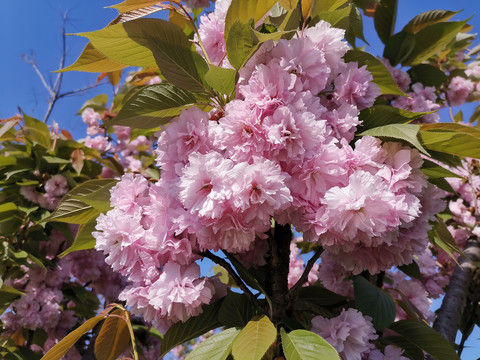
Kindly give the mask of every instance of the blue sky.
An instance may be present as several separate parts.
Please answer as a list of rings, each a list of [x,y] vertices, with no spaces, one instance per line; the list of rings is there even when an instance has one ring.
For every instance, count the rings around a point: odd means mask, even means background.
[[[92,31],[105,27],[116,15],[116,10],[105,8],[122,0],[2,0],[3,17],[0,23],[0,42],[2,51],[0,57],[0,119],[8,118],[16,114],[18,105],[29,115],[42,119],[46,113],[49,96],[31,66],[22,61],[22,54],[32,55],[39,69],[48,80],[54,81],[56,75],[50,72],[57,70],[61,52],[61,15],[67,11],[68,17],[66,29],[67,33],[74,33]],[[412,17],[421,12],[433,9],[456,10],[464,10],[459,14],[452,19],[462,20],[474,15],[469,23],[474,26],[474,33],[480,29],[480,2],[476,0],[399,0],[397,31],[401,29]],[[86,127],[76,113],[85,101],[100,93],[112,94],[111,85],[105,85],[94,89],[84,96],[75,96],[63,99],[58,102],[49,121],[55,120],[61,127],[73,133],[75,138],[84,137]],[[84,87],[95,83],[97,74],[70,72],[65,74],[63,92]],[[66,65],[74,62],[87,42],[85,38],[70,36],[67,39],[67,50]],[[374,32],[371,19],[367,19],[365,26],[365,35],[371,46],[368,50],[376,55],[381,55],[381,44]],[[476,360],[480,354],[480,332],[476,331],[469,342],[471,348],[464,351],[463,360]],[[465,113],[471,113],[473,108],[471,105]]]

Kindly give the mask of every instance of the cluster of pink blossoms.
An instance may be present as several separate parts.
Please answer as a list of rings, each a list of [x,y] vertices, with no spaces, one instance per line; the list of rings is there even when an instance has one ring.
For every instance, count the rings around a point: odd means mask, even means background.
[[[82,118],[87,126],[87,136],[84,142],[86,146],[97,150],[101,153],[109,151],[113,151],[118,158],[119,162],[124,168],[137,173],[143,169],[143,165],[138,155],[142,152],[149,152],[152,146],[152,140],[143,135],[140,135],[132,139],[130,135],[131,131],[131,127],[115,125],[113,126],[116,142],[114,143],[109,137],[105,135],[105,129],[100,124],[102,117],[92,108],[85,108],[82,113]],[[116,175],[109,167],[102,167],[102,178],[110,178]],[[158,83],[160,79],[154,78],[150,80],[150,84]]]
[[[203,304],[208,304],[226,293],[216,280],[202,277],[195,261],[201,258],[201,251],[222,249],[239,256],[241,260],[254,266],[264,263],[267,251],[266,238],[273,219],[282,224],[289,223],[304,234],[304,239],[320,244],[333,259],[347,270],[357,274],[365,270],[375,273],[397,265],[410,263],[414,254],[424,252],[427,242],[428,220],[444,206],[440,198],[442,193],[428,183],[420,168],[422,161],[417,151],[398,143],[383,143],[373,137],[364,137],[351,146],[362,109],[372,106],[380,92],[366,68],[342,60],[349,46],[343,40],[344,32],[321,21],[315,27],[306,29],[292,39],[266,42],[240,71],[236,97],[222,109],[213,109],[211,115],[194,107],[184,111],[165,128],[158,141],[157,163],[161,170],[161,179],[154,184],[139,176],[125,175],[111,192],[112,210],[98,218],[96,247],[107,255],[106,260],[114,270],[128,277],[131,283],[120,296],[133,311],[165,331],[173,323],[201,313]],[[202,26],[215,18],[202,18]],[[220,23],[216,30],[223,36],[223,27]],[[214,49],[222,51],[220,41]],[[229,2],[220,1],[219,8]]]

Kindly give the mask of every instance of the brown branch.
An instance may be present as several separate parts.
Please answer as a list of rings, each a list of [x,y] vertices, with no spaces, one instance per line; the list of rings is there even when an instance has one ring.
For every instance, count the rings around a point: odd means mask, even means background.
[[[289,257],[290,255],[290,243],[293,237],[293,236],[290,224],[282,225],[276,223],[273,234],[273,236],[271,233],[268,239],[270,248],[270,258],[268,264],[270,277],[269,290],[272,303],[272,310],[271,319],[274,324],[276,324],[287,315],[289,307],[288,290]]]
[[[293,300],[298,294],[303,286],[308,280],[308,276],[312,268],[323,252],[325,250],[321,247],[319,247],[312,257],[309,260],[301,276],[294,286],[289,290],[288,297],[289,300]]]
[[[474,263],[480,261],[480,245],[476,236],[472,236],[468,241],[464,251],[465,257],[460,257],[459,262],[452,275],[443,300],[433,327],[454,346],[457,330],[465,307],[470,284],[477,269]]]
[[[199,252],[199,256],[200,255],[209,259],[221,266],[226,270],[233,279],[239,288],[242,290],[252,303],[260,309],[264,309],[262,305],[254,295],[229,263],[224,259],[214,254],[207,250],[208,251]]]

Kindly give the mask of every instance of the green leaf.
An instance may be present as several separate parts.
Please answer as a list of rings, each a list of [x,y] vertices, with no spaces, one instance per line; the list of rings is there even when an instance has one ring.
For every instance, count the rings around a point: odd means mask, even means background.
[[[426,64],[420,64],[413,67],[407,71],[411,79],[412,84],[419,82],[426,86],[433,86],[438,88],[442,85],[447,81],[447,77],[443,71],[436,67],[432,65]]]
[[[42,220],[43,223],[53,221],[63,222],[75,224],[84,224],[88,222],[91,218],[97,216],[101,213],[91,206],[86,204],[79,200],[73,198],[67,194],[52,214],[48,217]]]
[[[388,39],[393,33],[395,29],[396,16],[397,10],[397,0],[381,0],[377,5],[375,10],[374,21],[375,28],[379,37],[384,44],[386,44]]]
[[[23,128],[25,136],[46,149],[49,149],[51,145],[51,141],[50,132],[47,126],[42,122],[23,113],[24,126]]]
[[[125,65],[116,62],[103,55],[103,54],[96,49],[94,47],[91,43],[88,43],[76,61],[71,65],[57,71],[57,72],[74,71],[78,71],[100,73],[110,72],[120,70],[126,67]]]
[[[88,202],[92,203],[88,205],[95,206],[100,210],[106,208],[102,203],[110,203],[110,189],[118,183],[118,180],[114,179],[92,179],[84,182],[77,186],[67,194],[82,201]],[[107,209],[110,209],[109,205]]]
[[[456,262],[457,261],[453,253],[463,254],[452,235],[443,221],[437,217],[437,223],[433,227],[428,233],[430,241],[434,246],[443,250]]]
[[[58,256],[61,258],[65,256],[72,252],[77,251],[91,249],[95,248],[96,240],[92,234],[96,230],[97,216],[92,216],[88,221],[80,226],[74,240],[73,244],[67,249]]]
[[[221,324],[218,320],[218,313],[223,300],[222,298],[214,303],[206,306],[203,308],[203,312],[199,315],[191,318],[184,322],[177,322],[167,331],[161,343],[161,357],[169,351],[176,346],[190,340],[202,335],[211,330],[221,326]]]
[[[406,275],[423,282],[421,275],[420,269],[416,261],[413,260],[410,264],[407,264],[399,266],[398,269],[402,271]]]
[[[47,156],[45,155],[41,157],[49,164],[70,164],[70,162],[69,160],[53,156]]]
[[[318,12],[314,17],[313,11],[312,14],[313,20],[314,22],[318,22],[319,20],[323,20],[328,22],[329,23],[333,26],[337,25],[340,21],[349,17],[350,15],[352,5],[349,5],[345,7],[337,10],[331,11]],[[315,4],[319,3],[323,3],[321,2],[315,2]]]
[[[264,355],[270,347],[275,342],[277,335],[277,329],[267,316],[262,316],[261,318],[249,321],[247,325],[242,329],[233,342],[232,350],[232,354],[235,360],[261,360]]]
[[[18,209],[17,205],[15,203],[11,202],[7,202],[7,203],[0,204],[0,213],[11,211],[14,211]]]
[[[421,171],[430,178],[433,179],[450,177],[455,178],[462,178],[462,177],[439,165],[431,161],[425,159],[422,161],[424,161],[422,166]]]
[[[266,0],[262,1],[252,0],[232,0],[230,7],[228,9],[225,20],[225,31],[224,29],[225,39],[227,44],[228,44],[229,37],[236,34],[230,32],[231,29],[236,22],[247,24],[252,20],[254,25],[265,16],[277,1],[275,0]]]
[[[194,348],[192,352],[187,355],[186,360],[225,360],[229,355],[231,351],[233,341],[237,336],[240,331],[234,328],[229,329],[225,330],[218,333],[204,341]]]
[[[348,25],[345,37],[349,43],[355,47],[355,38],[358,38],[365,42],[368,46],[368,43],[364,37],[363,28],[363,21],[361,13],[357,6],[353,5],[350,10],[350,13],[348,19]]]
[[[428,153],[419,141],[418,137],[420,125],[412,124],[391,124],[389,125],[381,126],[370,129],[359,134],[361,136],[367,135],[382,138],[402,140],[408,142],[424,154],[429,155]]]
[[[227,257],[233,265],[240,276],[245,283],[249,286],[260,291],[265,297],[271,309],[272,307],[272,303],[270,298],[264,287],[264,284],[262,285],[258,274],[254,274],[244,267],[242,263],[233,255],[225,251]]]
[[[225,297],[218,314],[218,319],[222,324],[224,326],[228,328],[231,327],[244,327],[251,319],[254,316],[255,310],[249,299],[243,294],[232,292],[228,292],[227,296]]]
[[[384,336],[379,339],[380,342],[386,345],[393,345],[398,347],[404,350],[402,355],[412,360],[425,360],[425,356],[422,350],[418,347],[406,340],[402,337],[398,336]]]
[[[17,162],[16,158],[15,158],[12,156],[0,156],[0,167],[2,167],[16,164]]]
[[[426,124],[421,126],[420,131],[420,135],[425,148],[436,151],[449,154],[466,157],[480,158],[480,130],[476,128],[452,123],[438,123],[436,124]]]
[[[282,327],[281,331],[282,347],[286,360],[316,360],[320,359],[325,360],[341,360],[336,350],[324,339],[320,336],[310,331],[299,329],[286,334]]]
[[[24,293],[14,288],[7,285],[5,285],[2,281],[2,284],[0,288],[0,311],[3,313],[6,309],[13,301],[17,300],[20,296],[24,295]]]
[[[60,360],[68,351],[81,337],[92,329],[101,321],[106,317],[104,315],[100,315],[88,320],[61,340],[54,346],[43,356],[41,360]]]
[[[229,30],[228,37],[226,37],[226,45],[227,55],[230,62],[236,69],[238,69],[243,66],[243,65],[249,57],[254,49],[255,49],[252,34],[252,30],[249,24],[238,21],[235,21],[232,25]]]
[[[359,67],[366,65],[368,71],[370,71],[373,77],[373,81],[379,86],[382,94],[389,94],[393,95],[408,96],[400,90],[396,84],[390,72],[381,61],[372,55],[368,53],[364,52],[360,50],[349,50],[344,57],[344,61],[349,62],[354,61],[358,63]]]
[[[446,339],[426,324],[419,322],[408,320],[401,320],[390,325],[389,329],[394,331],[410,343],[415,345],[434,357],[437,360],[451,360],[460,359],[452,346],[448,343]]]
[[[368,315],[372,317],[372,323],[377,330],[381,330],[393,323],[396,315],[396,309],[395,304],[391,296],[376,286],[372,284],[362,276],[355,276],[354,279],[355,307],[365,315]]]
[[[169,84],[156,84],[143,88],[130,98],[114,118],[106,122],[107,125],[120,125],[145,129],[153,128],[161,125],[165,125],[173,117],[179,115],[183,109],[196,103],[196,97],[191,93]]]
[[[48,221],[70,222],[76,224],[84,224],[97,217],[102,212],[107,212],[110,208],[110,195],[109,190],[119,181],[114,179],[93,179],[85,182],[72,189],[61,201],[57,208],[51,216],[43,220],[43,222]]]
[[[344,302],[348,299],[341,295],[335,293],[321,286],[317,285],[302,287],[299,294],[298,302],[307,302],[323,307],[327,307],[339,304]]]
[[[311,13],[312,18],[317,14],[321,12],[325,12],[335,10],[342,6],[349,1],[347,0],[324,0],[322,1],[315,1],[312,8]]]
[[[113,360],[117,359],[129,344],[130,336],[126,320],[120,317],[124,315],[125,310],[119,309],[115,309],[105,320],[95,341],[94,350],[95,358],[98,360]]]
[[[408,123],[418,118],[433,112],[413,112],[391,106],[387,105],[377,105],[365,109],[360,112],[359,119],[362,120],[362,125],[359,130],[366,130],[390,124],[403,124]]]
[[[141,19],[137,21],[157,20],[151,28],[151,32],[146,34],[146,38],[152,51],[153,55],[162,74],[170,83],[183,89],[195,92],[205,92],[205,75],[208,70],[208,66],[202,56],[192,49],[191,43],[183,31],[174,24],[170,22],[159,19]]]
[[[445,10],[431,10],[422,13],[416,16],[405,26],[403,30],[413,33],[417,33],[422,29],[430,25],[437,23],[446,21],[456,14],[461,11],[454,12]]]
[[[408,65],[412,66],[420,63],[428,59],[443,49],[453,40],[467,22],[466,20],[464,21],[450,22],[438,23],[425,27],[415,34],[415,46],[408,58],[401,63],[404,65]]]
[[[108,95],[106,94],[99,94],[84,103],[81,108],[77,114],[79,115],[87,108],[91,108],[100,114],[103,114],[106,108],[106,104],[108,101]]]
[[[215,66],[211,65],[205,77],[205,79],[210,86],[220,94],[224,95],[228,95],[232,94],[235,89],[236,84],[237,72],[232,69],[228,69]]]
[[[389,38],[384,49],[383,56],[388,59],[391,65],[395,66],[401,63],[409,57],[415,47],[415,36],[407,31],[402,31],[394,35]]]

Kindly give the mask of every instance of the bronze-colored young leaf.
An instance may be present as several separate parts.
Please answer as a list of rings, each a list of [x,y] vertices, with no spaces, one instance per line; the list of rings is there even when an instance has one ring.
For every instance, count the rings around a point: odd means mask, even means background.
[[[159,4],[162,1],[156,0],[124,0],[124,1],[118,4],[109,7],[117,9],[120,13],[124,13],[145,8]],[[180,1],[172,1],[177,3]]]
[[[60,360],[69,350],[80,338],[82,336],[87,333],[97,325],[101,320],[105,319],[106,315],[99,315],[88,320],[76,329],[70,333],[61,340],[46,353],[40,360]]]
[[[113,360],[117,359],[129,344],[130,336],[126,320],[123,317],[126,311],[122,309],[114,309],[105,320],[95,341],[94,352],[97,360]]]

